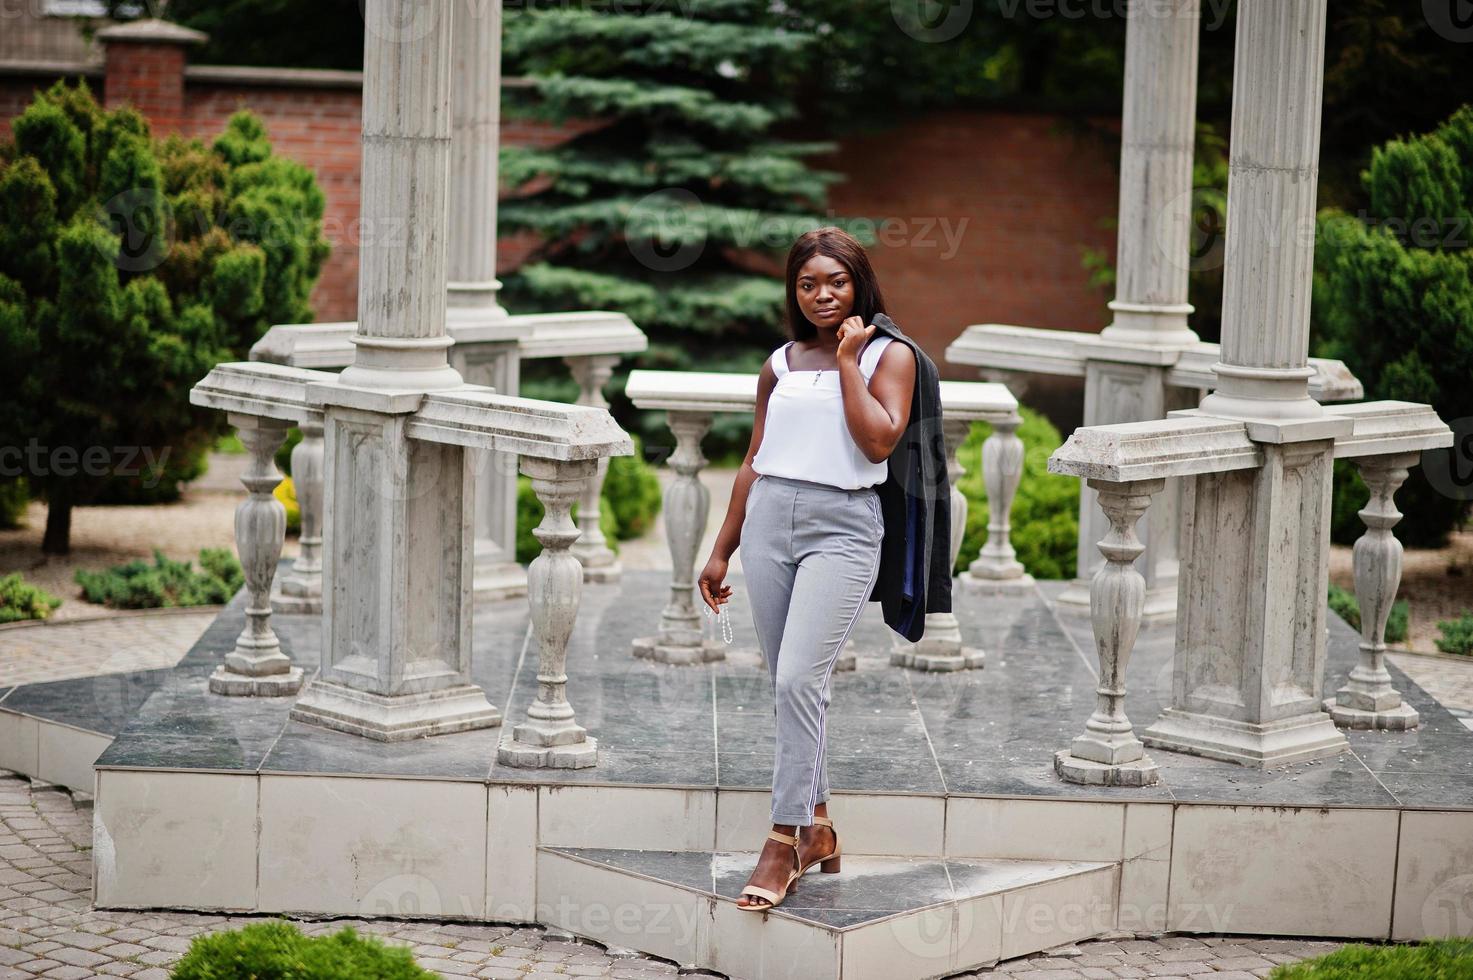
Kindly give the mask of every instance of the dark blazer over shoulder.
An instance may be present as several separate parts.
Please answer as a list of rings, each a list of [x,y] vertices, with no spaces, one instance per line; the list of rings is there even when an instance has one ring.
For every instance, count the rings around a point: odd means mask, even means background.
[[[922,638],[926,612],[952,612],[951,525],[951,488],[941,421],[942,416],[938,369],[926,353],[883,312],[874,317],[875,330],[907,345],[914,352],[917,368],[909,419],[904,432],[889,456],[887,478],[877,487],[884,519],[880,568],[877,581],[868,601],[880,601],[884,623],[911,642]]]

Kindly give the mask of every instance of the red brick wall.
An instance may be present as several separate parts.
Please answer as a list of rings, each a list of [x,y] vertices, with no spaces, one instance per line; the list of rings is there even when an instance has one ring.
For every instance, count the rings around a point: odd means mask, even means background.
[[[834,214],[875,218],[880,242],[870,250],[893,316],[931,353],[947,378],[975,380],[975,370],[944,365],[944,348],[968,325],[985,321],[1096,332],[1108,322],[1107,294],[1089,286],[1080,249],[1103,249],[1113,262],[1115,230],[1106,223],[1114,217],[1118,187],[1114,147],[1098,139],[1072,134],[1062,121],[1045,115],[992,112],[944,112],[920,117],[885,132],[842,139],[838,153],[811,162],[848,175],[829,194]],[[327,199],[324,232],[334,248],[312,297],[318,321],[355,319],[358,257],[360,92],[352,88],[252,85],[194,79],[183,86],[181,107],[174,110],[159,59],[144,59],[137,65],[112,62],[107,98],[110,105],[126,85],[187,135],[211,140],[237,108],[248,107],[262,118],[276,151],[312,167]],[[529,121],[506,120],[501,136],[507,145],[550,146],[597,123],[558,127]],[[8,136],[9,121],[49,79],[0,78],[0,126]],[[535,242],[522,236],[503,238],[498,251],[498,273],[515,269]],[[142,45],[116,46],[137,55]]]
[[[893,317],[932,355],[946,378],[976,381],[975,369],[943,365],[945,347],[970,324],[987,322],[1097,332],[1109,322],[1106,292],[1089,286],[1080,249],[1103,249],[1113,263],[1116,241],[1114,226],[1118,192],[1117,149],[1086,135],[1071,135],[1060,119],[1045,115],[996,112],[944,112],[924,116],[884,132],[841,140],[839,152],[810,162],[848,175],[830,190],[830,204],[834,214],[876,218],[880,243],[868,249]]]

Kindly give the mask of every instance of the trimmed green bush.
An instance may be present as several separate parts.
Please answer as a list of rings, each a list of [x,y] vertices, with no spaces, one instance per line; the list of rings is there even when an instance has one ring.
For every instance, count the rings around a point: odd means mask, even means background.
[[[20,573],[11,573],[0,578],[0,624],[33,619],[45,619],[62,603],[61,599],[34,585],[24,582]]]
[[[156,548],[152,564],[140,559],[101,571],[76,570],[75,577],[87,601],[121,609],[150,608],[226,604],[243,585],[243,573],[236,557],[229,549],[207,548],[199,552],[200,570],[195,570],[190,562],[168,559]]]
[[[603,506],[612,511],[616,521],[618,540],[626,540],[641,536],[651,527],[662,506],[662,490],[654,468],[644,459],[642,439],[636,434],[630,434],[635,448],[634,455],[610,457],[606,477],[602,488]]]
[[[1446,653],[1473,655],[1473,612],[1464,611],[1458,618],[1451,620],[1442,620],[1437,623],[1441,636],[1434,641],[1439,650]]]
[[[349,925],[328,936],[307,937],[291,922],[278,920],[251,924],[243,928],[196,937],[184,957],[174,966],[170,980],[432,980],[436,976],[416,965],[408,948],[388,946],[375,936],[359,934]]]
[[[1023,421],[1017,432],[1025,447],[1023,473],[1011,512],[1011,541],[1019,560],[1036,579],[1071,579],[1076,571],[1080,480],[1047,472],[1047,459],[1064,441],[1058,430],[1040,413],[1020,405]],[[963,571],[977,556],[987,536],[988,512],[987,497],[981,470],[981,447],[993,428],[985,422],[976,422],[958,452],[965,471],[956,483],[968,501],[967,524],[955,571]]]
[[[1419,944],[1378,946],[1351,944],[1326,955],[1276,967],[1268,976],[1268,980],[1468,980],[1473,977],[1473,940],[1456,939],[1452,940],[1431,940]]]
[[[1361,626],[1360,612],[1357,598],[1352,591],[1331,584],[1328,589],[1328,607],[1347,622],[1353,629],[1360,630]],[[1406,599],[1395,599],[1388,616],[1384,640],[1388,643],[1396,643],[1405,641],[1408,635],[1409,613],[1409,605]]]

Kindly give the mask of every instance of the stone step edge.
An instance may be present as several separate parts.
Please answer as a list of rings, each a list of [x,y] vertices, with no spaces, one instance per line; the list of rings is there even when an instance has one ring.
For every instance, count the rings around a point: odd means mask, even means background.
[[[1001,896],[1118,867],[1122,862],[1071,862],[1080,866],[1041,880],[1025,882],[946,901],[896,911],[890,914],[847,926],[835,926],[813,922],[785,913],[780,905],[766,914],[780,915],[806,927],[825,930],[837,934],[853,931],[934,909],[994,896]],[[641,872],[619,867],[576,853],[580,848],[561,845],[538,845],[537,850],[603,870],[646,881],[735,906],[735,899],[704,889]],[[1021,864],[1058,864],[1059,860],[1045,859],[993,858],[969,855],[964,858],[951,858],[951,860],[1003,861]],[[889,857],[908,860],[943,860],[933,855],[854,855],[858,857]],[[613,851],[646,851],[655,849],[635,848],[598,848]],[[686,852],[708,854],[717,852],[702,850]]]

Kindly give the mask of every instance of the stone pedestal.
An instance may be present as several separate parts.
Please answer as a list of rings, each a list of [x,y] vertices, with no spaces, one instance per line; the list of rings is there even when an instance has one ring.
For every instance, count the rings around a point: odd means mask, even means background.
[[[407,416],[332,405],[327,411],[325,434],[329,494],[325,506],[326,531],[323,660],[320,676],[309,684],[290,714],[295,719],[383,741],[396,741],[498,725],[502,716],[470,679],[472,476],[462,448],[409,439],[404,432]],[[317,397],[354,397],[335,386],[316,386]]]
[[[1262,444],[1262,468],[1197,476],[1184,481],[1182,521],[1183,577],[1180,583],[1172,704],[1141,736],[1146,745],[1264,768],[1338,754],[1348,742],[1321,709],[1325,653],[1325,608],[1333,439]]]

